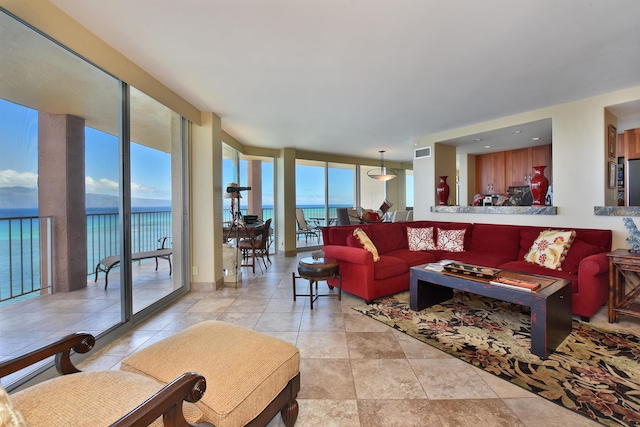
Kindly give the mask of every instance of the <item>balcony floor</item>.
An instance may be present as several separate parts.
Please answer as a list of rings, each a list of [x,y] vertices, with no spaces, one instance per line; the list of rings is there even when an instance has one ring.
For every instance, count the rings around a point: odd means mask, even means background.
[[[291,273],[297,270],[297,261],[310,253],[301,253],[296,257],[272,256],[273,264],[264,272],[243,268],[243,279],[236,289],[233,282],[214,292],[191,292],[112,343],[101,349],[81,363],[80,368],[88,370],[117,369],[122,358],[152,343],[204,320],[215,319],[236,324],[281,338],[298,346],[300,350],[302,387],[298,397],[300,408],[297,426],[322,425],[369,426],[399,424],[406,426],[474,425],[480,418],[483,426],[543,426],[548,425],[597,426],[594,422],[469,365],[352,310],[352,306],[364,303],[360,298],[345,294],[341,303],[335,297],[319,298],[311,311],[308,298],[298,297],[295,303],[292,298]],[[90,280],[86,290],[66,294],[52,295],[0,310],[0,347],[3,357],[30,348],[71,331],[94,328],[98,323],[108,324],[119,317],[119,290],[114,279],[105,292],[100,278],[96,285]],[[429,398],[429,386],[419,382],[423,375],[414,369],[431,365],[451,365],[449,378],[446,370],[437,370],[441,382],[448,385],[448,399]],[[162,267],[157,273],[150,267],[148,272],[136,271],[136,284],[141,286],[140,293],[149,296],[170,290],[170,282]],[[623,316],[619,324],[608,324],[606,305],[591,321],[595,325],[640,333],[640,319]],[[405,394],[406,382],[417,384],[416,395],[408,399]],[[268,426],[272,427],[284,425],[278,415]],[[309,282],[297,279],[298,293]],[[321,282],[321,292],[333,293]],[[375,398],[363,396],[375,389]],[[366,342],[387,344],[362,346]],[[466,380],[459,386],[462,374]],[[401,383],[393,379],[404,378]]]

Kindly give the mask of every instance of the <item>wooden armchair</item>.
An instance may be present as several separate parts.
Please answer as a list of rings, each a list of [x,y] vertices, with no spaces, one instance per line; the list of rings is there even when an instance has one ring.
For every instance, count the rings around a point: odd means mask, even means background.
[[[165,386],[155,380],[128,372],[114,370],[91,372],[82,372],[75,367],[70,358],[71,350],[81,354],[91,350],[95,344],[95,337],[86,333],[74,333],[28,353],[0,363],[0,378],[4,377],[54,355],[56,369],[61,375],[12,394],[10,398],[12,406],[23,416],[28,426],[58,426],[85,425],[138,426],[159,425],[180,427],[193,426],[213,426],[208,423],[198,423],[202,417],[202,412],[192,404],[202,397],[206,388],[206,382],[203,376],[192,372],[183,374]]]

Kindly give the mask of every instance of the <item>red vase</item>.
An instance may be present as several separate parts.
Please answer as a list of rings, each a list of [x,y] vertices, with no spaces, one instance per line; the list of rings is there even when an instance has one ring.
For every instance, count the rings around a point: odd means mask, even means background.
[[[439,179],[440,181],[437,187],[437,194],[439,201],[439,205],[443,206],[447,206],[448,199],[450,190],[449,186],[446,182],[447,176],[440,176]]]
[[[533,168],[535,172],[533,176],[530,180],[530,190],[532,195],[533,201],[532,205],[536,206],[545,205],[545,198],[548,188],[549,183],[547,179],[544,174],[544,170],[547,166],[534,166]]]

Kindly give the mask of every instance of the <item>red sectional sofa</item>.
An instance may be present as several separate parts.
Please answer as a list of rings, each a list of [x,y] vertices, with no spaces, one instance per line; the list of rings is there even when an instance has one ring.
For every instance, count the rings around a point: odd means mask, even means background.
[[[562,265],[562,270],[553,270],[524,260],[525,255],[541,231],[556,227],[547,227],[427,221],[369,224],[323,227],[324,256],[338,260],[341,269],[343,290],[369,301],[409,289],[409,267],[446,259],[512,271],[550,276],[571,280],[573,289],[572,305],[574,314],[587,321],[607,302],[609,285],[607,252],[611,252],[612,230],[568,228],[563,230],[575,230],[576,237]],[[434,241],[437,237],[437,229],[450,230],[465,229],[463,252],[451,252],[435,250],[423,251],[409,251],[407,236],[407,227],[419,228],[434,227]],[[371,252],[364,249],[357,239],[353,237],[353,231],[360,226],[368,235],[380,255],[379,261],[374,262]],[[330,286],[337,286],[337,279],[328,281]]]

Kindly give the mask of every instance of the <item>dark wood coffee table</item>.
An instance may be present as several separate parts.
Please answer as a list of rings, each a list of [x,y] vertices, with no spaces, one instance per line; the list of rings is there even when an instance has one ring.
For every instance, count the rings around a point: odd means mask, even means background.
[[[452,298],[454,289],[501,300],[531,308],[531,352],[545,360],[568,335],[572,329],[572,294],[571,283],[567,280],[551,278],[556,281],[536,292],[530,292],[502,287],[491,284],[487,281],[480,281],[456,275],[451,275],[426,269],[424,265],[410,268],[410,309],[417,311],[445,301]],[[548,279],[552,279],[545,276],[539,276]]]

